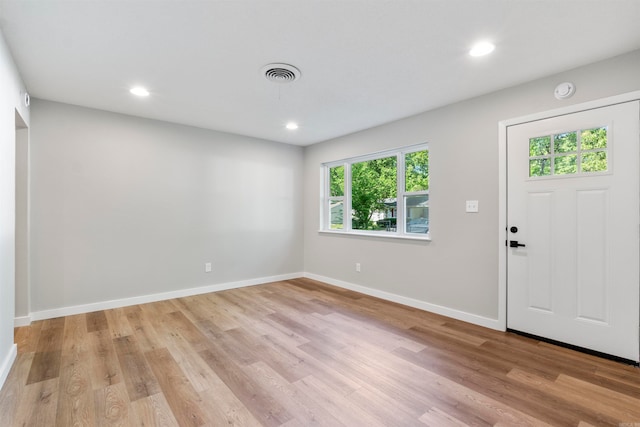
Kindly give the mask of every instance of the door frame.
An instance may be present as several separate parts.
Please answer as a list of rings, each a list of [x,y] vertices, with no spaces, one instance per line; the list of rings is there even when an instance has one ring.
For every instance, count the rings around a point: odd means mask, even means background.
[[[507,331],[507,249],[505,245],[507,238],[507,209],[508,205],[507,186],[507,131],[509,127],[535,121],[584,111],[632,101],[640,100],[640,90],[627,93],[568,106],[500,121],[498,123],[498,155],[499,191],[498,228],[499,232],[498,249],[498,300],[498,330]]]

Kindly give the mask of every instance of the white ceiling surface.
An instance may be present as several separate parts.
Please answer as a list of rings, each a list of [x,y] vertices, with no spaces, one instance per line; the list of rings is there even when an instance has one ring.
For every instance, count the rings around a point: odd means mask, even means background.
[[[0,0],[0,26],[30,92],[34,97],[300,145],[306,145],[358,131],[445,105],[640,48],[640,0],[335,0],[242,0],[228,1],[76,0]],[[268,82],[259,70],[269,62],[291,63],[301,69],[302,79],[287,85]],[[472,58],[467,53],[473,42],[487,38],[498,46],[488,57]],[[127,90],[135,84],[147,86],[152,95],[143,99],[132,96]],[[292,132],[283,127],[288,120],[296,120],[301,128]]]

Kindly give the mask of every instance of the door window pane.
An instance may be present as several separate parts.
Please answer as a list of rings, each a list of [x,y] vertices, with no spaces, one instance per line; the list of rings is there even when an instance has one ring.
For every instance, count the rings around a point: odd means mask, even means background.
[[[555,158],[554,173],[558,175],[573,174],[577,173],[577,155],[570,155],[566,156],[559,156]]]
[[[551,144],[550,146],[551,136],[546,136],[542,137],[531,138],[529,141],[529,157],[541,156],[550,155],[550,150]]]
[[[581,134],[581,148],[584,150],[601,149],[607,147],[607,127],[600,127],[592,129],[583,130]]]
[[[582,172],[599,172],[608,170],[607,159],[607,151],[596,151],[598,152],[586,153],[583,155],[582,164]]]
[[[577,132],[569,132],[565,133],[554,135],[554,149],[556,153],[564,153],[573,152],[577,151]]]
[[[543,158],[539,159],[529,159],[529,177],[535,177],[546,176],[551,175],[551,162],[550,158]]]

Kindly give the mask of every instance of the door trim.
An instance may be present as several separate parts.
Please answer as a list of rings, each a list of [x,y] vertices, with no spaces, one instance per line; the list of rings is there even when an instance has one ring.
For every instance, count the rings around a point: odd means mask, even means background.
[[[498,247],[498,300],[498,329],[506,331],[507,326],[507,249],[504,244],[507,239],[506,229],[507,225],[507,131],[508,127],[535,121],[579,112],[627,102],[640,100],[640,90],[628,93],[572,105],[560,108],[499,121],[498,126],[498,157],[499,191],[498,228],[499,232]]]

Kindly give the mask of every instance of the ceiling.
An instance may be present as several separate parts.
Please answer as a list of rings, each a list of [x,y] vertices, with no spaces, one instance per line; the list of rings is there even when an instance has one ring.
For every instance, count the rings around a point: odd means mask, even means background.
[[[31,96],[39,98],[305,146],[364,129],[640,48],[640,0],[236,0],[232,1],[158,0],[0,0],[0,26]],[[271,61],[292,64],[300,69],[302,77],[291,84],[267,82],[260,69]],[[497,50],[478,59],[467,55],[471,45],[478,40],[492,40]],[[138,99],[128,92],[132,85],[144,85],[152,95]],[[284,128],[291,119],[301,126],[293,132]]]

